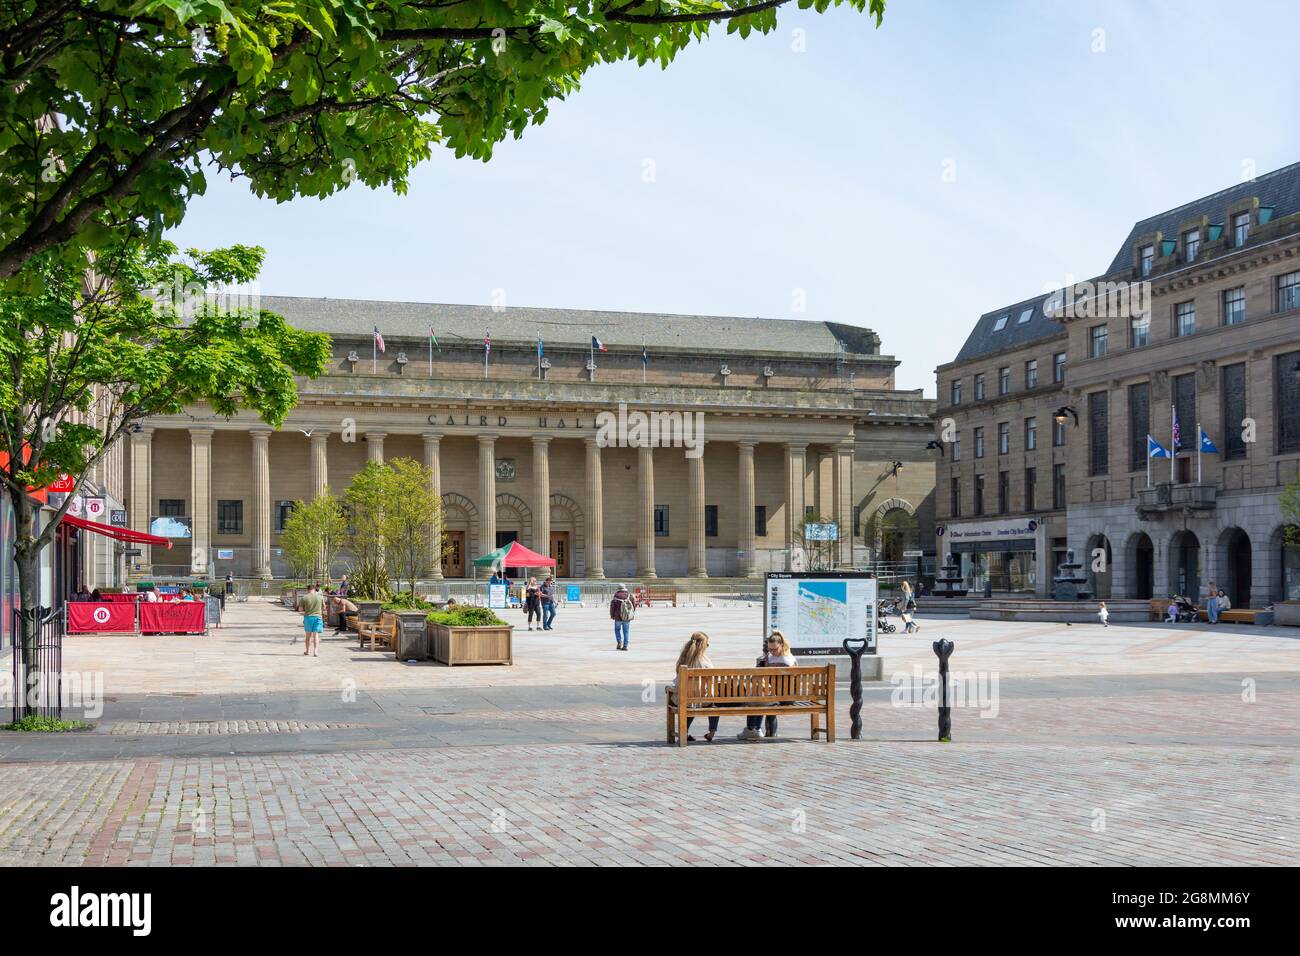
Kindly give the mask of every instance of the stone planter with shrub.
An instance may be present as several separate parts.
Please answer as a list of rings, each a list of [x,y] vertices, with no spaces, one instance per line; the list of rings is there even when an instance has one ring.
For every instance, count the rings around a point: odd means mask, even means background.
[[[429,613],[426,619],[429,653],[433,659],[449,666],[464,664],[513,664],[512,639],[513,626],[500,619],[489,608],[467,607]]]

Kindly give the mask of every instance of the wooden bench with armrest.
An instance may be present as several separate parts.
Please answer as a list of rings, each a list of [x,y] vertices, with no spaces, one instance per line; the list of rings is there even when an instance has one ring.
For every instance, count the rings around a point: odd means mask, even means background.
[[[671,589],[663,588],[637,588],[633,594],[634,607],[651,607],[655,602],[668,603],[675,607],[677,606],[677,592]]]
[[[360,643],[363,647],[369,641],[369,649],[374,651],[377,642],[388,648],[394,648],[396,643],[397,619],[395,615],[386,612],[381,614],[377,622],[358,621],[357,631]]]
[[[810,715],[812,740],[822,733],[829,744],[835,740],[835,665],[821,666],[722,668],[678,668],[677,687],[668,687],[666,723],[668,744],[686,745],[687,718]]]

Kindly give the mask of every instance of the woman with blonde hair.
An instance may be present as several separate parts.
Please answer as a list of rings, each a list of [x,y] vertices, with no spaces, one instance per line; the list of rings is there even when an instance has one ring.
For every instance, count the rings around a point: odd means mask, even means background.
[[[674,669],[675,675],[682,666],[692,669],[712,668],[713,664],[706,653],[710,638],[703,632],[698,631],[693,633],[683,647]],[[720,718],[716,716],[708,716],[709,731],[705,734],[705,741],[712,742],[717,730]],[[687,723],[688,730],[694,718],[688,716]],[[677,688],[677,680],[675,676],[671,686]],[[688,735],[687,742],[693,742],[695,738]]]
[[[789,641],[780,630],[773,630],[767,638],[765,654],[757,660],[757,667],[797,667]],[[742,740],[760,740],[760,729],[765,723],[766,737],[771,738],[776,736],[777,726],[777,719],[775,715],[765,717],[748,717],[746,728],[737,737]]]

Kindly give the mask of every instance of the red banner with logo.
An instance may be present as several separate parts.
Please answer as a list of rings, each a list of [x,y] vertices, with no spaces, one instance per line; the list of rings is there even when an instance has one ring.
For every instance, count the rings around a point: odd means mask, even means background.
[[[103,601],[108,602],[134,603],[144,596],[138,592],[114,592],[101,595]]]
[[[164,603],[142,603],[138,605],[141,634],[172,633],[203,634],[206,630],[206,608],[204,602],[194,601],[175,601]]]
[[[134,633],[135,629],[135,609],[133,605],[117,602],[70,602],[66,605],[67,611],[67,630],[71,633],[116,632]]]

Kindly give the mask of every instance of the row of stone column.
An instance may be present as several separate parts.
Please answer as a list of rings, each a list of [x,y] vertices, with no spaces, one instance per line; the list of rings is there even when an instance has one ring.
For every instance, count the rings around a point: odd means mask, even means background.
[[[251,428],[253,489],[250,523],[254,576],[271,577],[270,428]],[[209,572],[212,428],[191,428],[192,572]],[[603,579],[603,481],[601,447],[595,437],[586,437],[585,576]],[[738,440],[738,575],[748,577],[756,576],[755,477],[755,440]],[[638,448],[638,485],[639,517],[636,577],[656,578],[654,448]],[[703,454],[688,458],[688,575],[707,578],[705,511],[706,494]],[[496,549],[496,434],[477,435],[479,454],[479,554]],[[132,487],[130,504],[133,528],[146,532],[152,508],[152,428],[145,428],[131,436]],[[799,527],[805,515],[806,443],[786,442],[784,448],[785,544],[790,548],[799,538]],[[831,450],[833,515],[845,531],[837,545],[836,559],[845,565],[851,561],[851,535],[847,533],[852,506],[852,442],[844,442]],[[550,552],[550,500],[549,449],[552,436],[533,436],[533,499],[538,505],[533,521],[534,551]],[[313,494],[320,494],[328,482],[327,429],[314,429],[310,435],[310,471]],[[429,469],[432,494],[441,498],[441,433],[423,433],[425,466]],[[365,432],[370,460],[383,462],[385,432]],[[442,578],[441,565],[431,568],[431,578]],[[440,544],[442,528],[436,528],[434,541]]]

